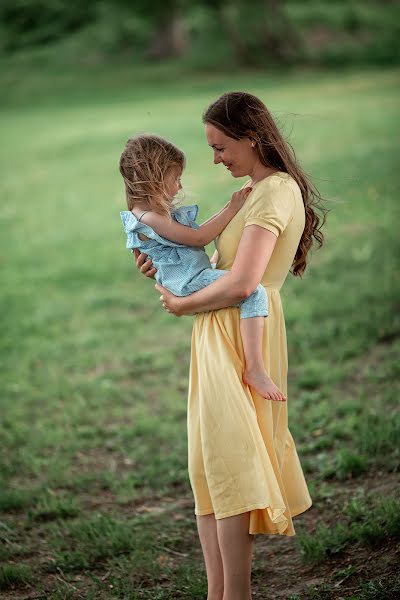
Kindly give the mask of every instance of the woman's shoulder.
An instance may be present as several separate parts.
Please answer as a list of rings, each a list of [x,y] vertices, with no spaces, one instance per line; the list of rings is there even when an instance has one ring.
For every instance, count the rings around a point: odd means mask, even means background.
[[[249,204],[253,202],[258,202],[263,203],[269,201],[273,202],[274,198],[293,198],[296,187],[298,188],[297,182],[287,172],[278,171],[254,184],[252,192],[249,195]]]
[[[245,203],[244,207],[244,216],[246,223],[257,223],[260,219],[266,222],[281,223],[282,227],[278,230],[281,232],[291,220],[300,207],[300,203],[298,197],[301,199],[300,189],[296,192],[297,183],[288,173],[279,171],[256,183],[253,189]]]
[[[256,185],[260,188],[278,188],[284,186],[297,185],[296,181],[291,175],[286,172],[282,171],[277,171],[269,176],[259,181]]]
[[[296,180],[291,175],[286,172],[278,171],[260,182],[255,186],[254,195],[265,200],[268,199],[272,202],[274,198],[279,198],[280,204],[286,197],[289,204],[294,205],[300,201],[302,205],[302,196],[300,188]]]
[[[252,185],[253,189],[249,196],[255,202],[257,198],[262,199],[271,198],[278,192],[292,196],[294,192],[300,192],[300,189],[295,179],[286,172],[281,171],[277,171]],[[251,185],[251,181],[247,181],[242,187],[242,189]]]

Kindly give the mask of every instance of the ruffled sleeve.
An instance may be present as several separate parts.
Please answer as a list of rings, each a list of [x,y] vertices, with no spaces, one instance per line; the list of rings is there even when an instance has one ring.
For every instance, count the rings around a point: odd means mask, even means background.
[[[146,249],[150,246],[152,240],[164,246],[175,247],[185,247],[185,245],[174,242],[163,237],[158,234],[148,225],[140,221],[129,211],[121,211],[120,215],[124,230],[127,235],[127,240],[126,247],[131,249],[135,248],[142,249],[140,248]],[[143,234],[148,238],[148,241],[142,241],[138,236],[139,232]]]
[[[127,235],[127,240],[126,247],[131,249],[135,248],[147,250],[151,246],[151,241],[156,242],[164,246],[168,246],[174,248],[183,248],[187,247],[186,245],[171,241],[159,235],[148,225],[140,221],[129,211],[121,211],[120,215],[124,230]],[[181,224],[197,229],[200,227],[195,221],[198,210],[198,205],[191,205],[189,206],[183,206],[173,211],[172,215],[175,220]],[[138,236],[139,232],[143,234],[148,238],[148,241],[142,241]]]
[[[190,205],[184,206],[179,207],[174,210],[173,215],[174,219],[181,224],[188,226],[195,229],[199,229],[199,225],[196,222],[198,211],[198,205]]]
[[[245,221],[244,226],[253,225],[258,225],[270,231],[278,237],[285,229],[293,217],[295,208],[295,200],[293,191],[288,182],[277,177],[275,181],[268,181],[269,177],[265,182],[260,183],[250,195],[245,204]]]

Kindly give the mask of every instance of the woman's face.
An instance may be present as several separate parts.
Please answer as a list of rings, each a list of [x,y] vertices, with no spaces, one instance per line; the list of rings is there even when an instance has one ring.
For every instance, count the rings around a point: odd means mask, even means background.
[[[205,130],[208,143],[213,149],[214,153],[214,164],[223,163],[231,173],[233,177],[241,177],[250,175],[259,161],[255,149],[252,147],[250,138],[245,138],[237,140],[227,136],[221,131],[211,124],[207,123],[205,126]]]

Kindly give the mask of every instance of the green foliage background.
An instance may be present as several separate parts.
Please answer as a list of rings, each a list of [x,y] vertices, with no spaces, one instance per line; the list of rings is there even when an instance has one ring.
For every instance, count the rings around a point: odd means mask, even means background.
[[[400,31],[400,6],[397,1],[359,0],[287,0],[281,3],[270,0],[255,0],[250,4],[244,0],[166,0],[162,2],[90,0],[84,3],[74,0],[3,0],[0,9],[0,52],[7,54],[57,45],[61,53],[80,61],[97,61],[112,57],[124,57],[134,61],[162,59],[177,55],[197,68],[232,65],[232,59],[244,65],[272,66],[294,64],[332,65],[359,64],[398,64],[400,57],[398,42]]]
[[[21,41],[3,47],[1,65],[0,229],[1,306],[0,493],[0,590],[11,597],[14,589],[39,591],[46,598],[204,598],[206,589],[187,473],[186,402],[192,316],[176,319],[161,311],[153,283],[139,275],[127,250],[118,212],[125,206],[117,159],[129,134],[152,130],[171,139],[185,151],[188,165],[183,180],[187,203],[199,203],[201,221],[220,208],[240,184],[224,170],[213,165],[200,117],[206,105],[225,90],[244,89],[263,99],[294,146],[299,159],[320,190],[330,211],[324,248],[314,253],[303,280],[289,276],[282,291],[289,347],[289,420],[316,510],[327,525],[311,532],[296,522],[297,550],[305,562],[322,564],[348,550],[357,563],[360,547],[377,544],[376,564],[386,577],[376,585],[364,575],[357,598],[368,598],[383,585],[388,595],[400,584],[390,577],[389,550],[398,533],[398,512],[393,483],[398,468],[399,318],[398,236],[399,74],[391,40],[397,27],[394,2],[377,11],[375,3],[347,3],[358,10],[356,18],[340,3],[287,3],[287,11],[304,32],[324,19],[340,38],[345,30],[356,32],[360,14],[379,33],[374,51],[341,45],[330,55],[311,46],[314,58],[266,71],[253,66],[242,70],[232,59],[232,49],[209,28],[210,7],[182,5],[188,23],[197,23],[188,53],[174,59],[149,62],[145,49],[156,29],[146,13],[122,19],[126,37],[115,35],[127,5],[99,19],[99,5],[53,4],[51,10],[76,10],[78,26],[60,24],[60,32],[44,44],[34,27],[21,28]],[[268,598],[269,582],[265,580],[265,552],[259,553],[254,582],[260,597]],[[326,598],[334,597],[337,575],[326,573]],[[353,481],[367,492],[375,486],[378,491],[363,499],[353,492]],[[301,600],[315,597],[305,577]],[[314,60],[331,66],[328,71],[308,68]],[[342,515],[345,526],[329,522],[332,515]],[[385,544],[385,562],[380,563],[379,544]],[[299,585],[296,565],[292,581]],[[378,68],[360,64],[373,61]]]

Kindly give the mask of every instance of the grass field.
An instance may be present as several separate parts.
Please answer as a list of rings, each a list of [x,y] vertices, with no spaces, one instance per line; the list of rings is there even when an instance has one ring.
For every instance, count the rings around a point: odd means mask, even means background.
[[[177,319],[163,312],[152,283],[138,274],[127,250],[118,212],[126,207],[117,164],[124,142],[133,132],[152,131],[173,139],[187,154],[188,166],[183,179],[187,203],[199,203],[201,221],[222,206],[239,184],[221,167],[214,166],[204,136],[200,113],[222,91],[243,88],[263,98],[291,140],[305,169],[312,174],[330,209],[325,246],[314,255],[303,280],[289,276],[282,292],[289,345],[289,421],[313,500],[312,508],[295,520],[297,537],[258,536],[255,545],[253,598],[298,600],[349,598],[362,600],[391,598],[400,588],[395,566],[399,559],[400,509],[395,497],[399,460],[399,354],[400,349],[398,199],[399,181],[398,70],[329,72],[251,73],[234,76],[173,71],[89,67],[77,69],[3,64],[1,128],[1,250],[2,290],[0,470],[0,595],[6,599],[152,599],[206,600],[206,582],[187,471],[186,403],[192,317]]]

